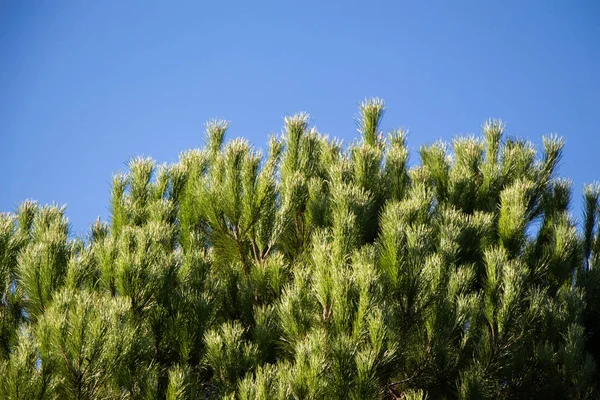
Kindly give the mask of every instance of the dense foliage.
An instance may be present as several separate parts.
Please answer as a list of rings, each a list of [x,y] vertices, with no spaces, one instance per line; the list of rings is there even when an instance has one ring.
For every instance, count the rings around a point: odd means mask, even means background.
[[[224,397],[242,399],[441,399],[594,398],[597,394],[600,315],[600,287],[599,186],[588,186],[584,192],[584,214],[580,223],[570,215],[571,183],[555,176],[564,142],[556,137],[545,137],[540,155],[528,141],[506,137],[501,121],[486,121],[481,137],[458,137],[450,145],[441,142],[420,148],[420,164],[409,168],[405,132],[399,129],[385,136],[378,130],[385,106],[377,99],[363,102],[358,119],[361,140],[346,147],[310,128],[305,113],[286,118],[282,137],[270,139],[266,158],[240,138],[224,144],[227,123],[218,120],[207,124],[206,148],[184,152],[175,165],[157,166],[151,159],[135,158],[129,164],[129,172],[113,177],[109,222],[96,221],[86,239],[72,238],[64,209],[25,201],[15,213],[0,216],[0,399],[196,399]]]

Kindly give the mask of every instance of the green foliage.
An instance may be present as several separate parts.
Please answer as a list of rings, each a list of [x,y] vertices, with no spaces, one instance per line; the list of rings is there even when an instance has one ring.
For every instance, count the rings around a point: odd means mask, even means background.
[[[386,135],[379,129],[385,108],[381,99],[368,99],[360,105],[357,122],[360,139],[346,147],[311,128],[307,113],[286,117],[282,136],[270,138],[265,156],[242,139],[225,142],[228,122],[214,120],[206,125],[206,148],[185,151],[174,165],[158,165],[149,158],[133,158],[127,172],[113,176],[109,222],[95,221],[85,237],[72,238],[64,208],[25,201],[14,214],[0,214],[0,399],[438,399],[598,398],[600,346],[600,190],[597,184],[584,188],[581,227],[570,213],[572,184],[556,176],[564,141],[554,136],[544,138],[540,154],[530,142],[505,136],[506,126],[498,120],[484,122],[481,137],[468,136],[424,146],[419,150],[420,162],[409,168],[407,132],[399,128]]]
[[[135,328],[128,320],[129,305],[125,297],[114,298],[92,292],[80,291],[72,292],[67,290],[58,293],[52,304],[46,311],[37,325],[36,335],[40,343],[40,358],[53,368],[53,374],[62,378],[55,381],[57,396],[66,399],[89,399],[113,397],[118,387],[111,387],[108,382],[118,377],[124,361],[130,354],[130,347],[134,344]]]

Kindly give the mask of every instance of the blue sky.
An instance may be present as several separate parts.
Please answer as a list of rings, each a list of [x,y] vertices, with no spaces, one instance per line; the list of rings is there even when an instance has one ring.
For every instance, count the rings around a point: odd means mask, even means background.
[[[306,110],[319,130],[349,142],[357,137],[354,119],[358,102],[368,96],[380,96],[389,106],[382,126],[386,129],[401,126],[409,129],[412,161],[417,161],[416,151],[422,144],[464,133],[479,133],[480,125],[489,117],[501,118],[508,123],[508,133],[526,137],[539,144],[543,134],[559,133],[567,143],[559,174],[574,179],[574,212],[579,213],[582,184],[600,179],[598,120],[600,109],[600,3],[593,1],[494,2],[490,1],[330,2],[310,1],[244,2],[162,1],[0,0],[0,167],[5,174],[0,190],[0,211],[11,211],[25,198],[68,205],[67,212],[75,233],[83,233],[97,216],[108,219],[109,181],[112,174],[125,168],[125,162],[134,155],[148,155],[161,162],[176,162],[179,151],[203,145],[203,123],[214,116],[231,120],[229,137],[244,136],[260,148],[270,134],[281,131],[283,116]]]

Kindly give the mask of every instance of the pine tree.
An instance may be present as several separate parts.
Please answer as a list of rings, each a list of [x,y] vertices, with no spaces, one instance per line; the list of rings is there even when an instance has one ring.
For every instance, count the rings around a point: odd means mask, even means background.
[[[87,237],[73,237],[63,208],[26,201],[14,212],[0,215],[0,399],[441,399],[597,398],[600,322],[600,188],[596,183],[584,189],[581,225],[571,213],[571,182],[556,176],[564,142],[555,136],[545,137],[540,152],[530,142],[507,136],[502,121],[487,120],[479,137],[469,136],[423,146],[418,153],[420,161],[410,168],[406,130],[395,130],[384,136],[379,127],[386,107],[379,98],[362,102],[357,120],[360,139],[346,147],[311,128],[307,113],[287,117],[282,134],[269,140],[266,156],[242,139],[225,142],[228,123],[216,120],[206,124],[206,147],[185,151],[174,165],[158,165],[149,158],[132,158],[126,173],[113,176],[109,220],[93,222]]]

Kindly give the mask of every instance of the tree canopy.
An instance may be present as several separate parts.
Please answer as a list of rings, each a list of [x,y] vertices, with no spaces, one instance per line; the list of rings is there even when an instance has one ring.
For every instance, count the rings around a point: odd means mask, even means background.
[[[600,349],[600,186],[588,185],[583,192],[583,217],[571,216],[571,182],[556,176],[564,141],[556,136],[545,137],[539,150],[528,141],[506,135],[502,121],[485,121],[480,137],[461,137],[420,147],[420,162],[410,167],[406,131],[399,129],[385,134],[379,130],[385,104],[377,98],[362,102],[357,119],[360,138],[346,147],[312,129],[306,113],[287,117],[282,135],[269,140],[266,156],[242,139],[225,142],[226,121],[208,122],[204,148],[184,151],[175,165],[158,165],[148,157],[131,159],[126,173],[112,177],[109,221],[95,221],[86,237],[73,237],[63,208],[24,201],[15,212],[0,215],[0,398],[6,399],[444,399],[597,398]]]

